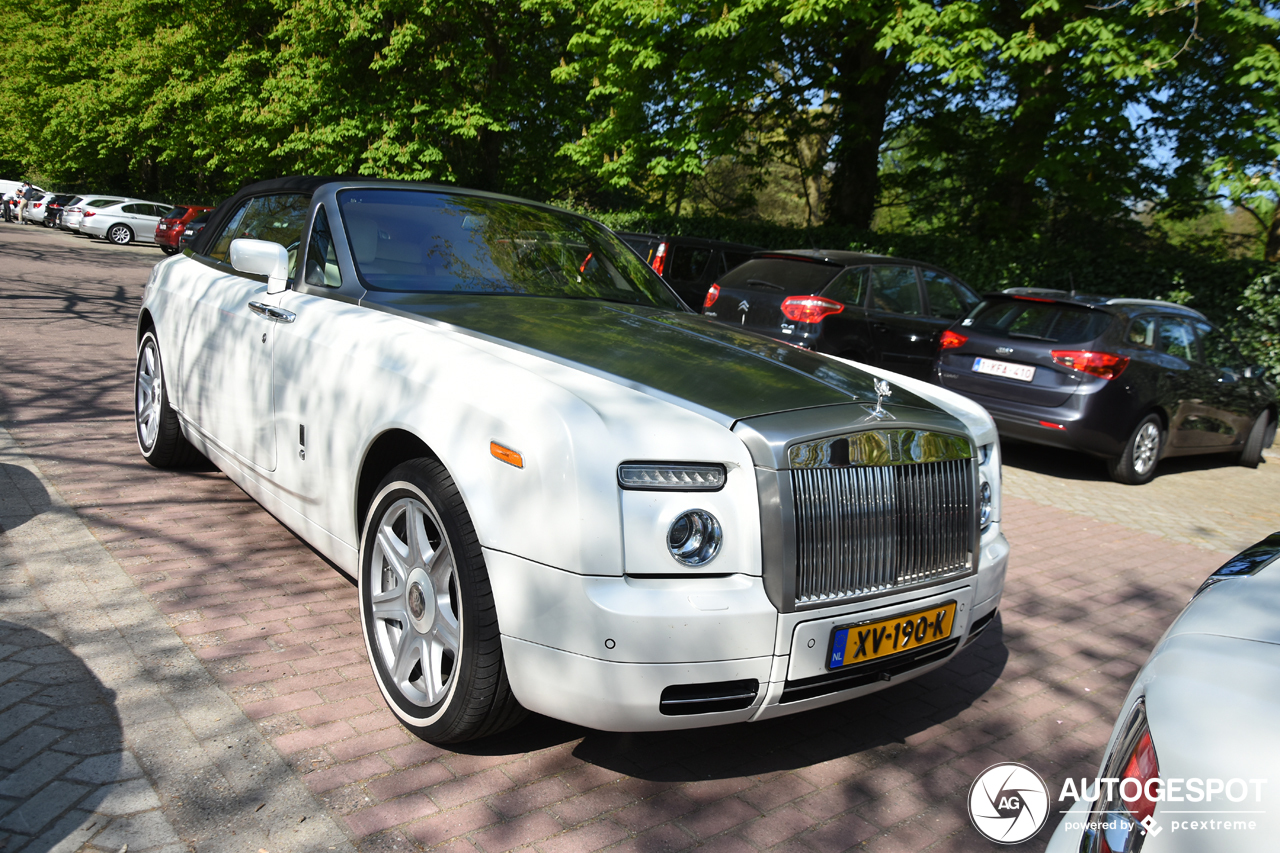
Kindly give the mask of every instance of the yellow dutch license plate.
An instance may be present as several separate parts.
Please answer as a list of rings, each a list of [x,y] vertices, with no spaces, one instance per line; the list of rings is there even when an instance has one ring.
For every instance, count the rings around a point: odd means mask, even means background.
[[[951,636],[957,604],[953,601],[927,609],[885,619],[836,628],[833,632],[828,667],[834,669],[873,660],[946,640]]]

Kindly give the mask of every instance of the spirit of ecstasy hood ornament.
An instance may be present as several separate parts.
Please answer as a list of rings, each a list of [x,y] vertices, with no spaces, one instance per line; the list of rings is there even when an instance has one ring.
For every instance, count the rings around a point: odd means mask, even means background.
[[[874,385],[874,389],[877,395],[877,400],[875,409],[870,411],[871,415],[879,419],[891,416],[883,408],[883,400],[892,395],[892,389],[888,382],[882,379],[876,379]]]

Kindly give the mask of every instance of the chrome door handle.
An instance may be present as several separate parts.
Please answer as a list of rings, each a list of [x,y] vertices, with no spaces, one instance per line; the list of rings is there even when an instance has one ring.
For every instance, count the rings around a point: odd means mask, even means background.
[[[292,312],[273,306],[267,305],[260,302],[254,301],[247,304],[250,310],[259,315],[276,322],[292,323],[296,318],[296,314]]]

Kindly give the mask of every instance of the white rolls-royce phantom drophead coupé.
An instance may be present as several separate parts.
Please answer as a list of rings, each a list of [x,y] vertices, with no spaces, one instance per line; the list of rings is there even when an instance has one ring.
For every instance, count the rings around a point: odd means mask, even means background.
[[[936,387],[743,332],[696,315],[611,231],[586,217],[512,198],[428,184],[290,177],[248,186],[218,209],[190,250],[155,266],[138,322],[135,410],[140,452],[157,467],[183,466],[201,453],[357,583],[371,669],[389,706],[407,727],[426,740],[448,743],[497,732],[530,711],[608,731],[675,729],[771,718],[853,698],[942,666],[993,621],[1001,597],[1009,548],[1000,528],[1000,451],[993,422],[978,405]]]

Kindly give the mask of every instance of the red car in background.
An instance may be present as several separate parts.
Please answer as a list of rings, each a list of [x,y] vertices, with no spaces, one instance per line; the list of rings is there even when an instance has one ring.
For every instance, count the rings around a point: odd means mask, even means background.
[[[166,255],[176,254],[180,249],[179,242],[187,224],[201,213],[214,209],[207,206],[177,206],[166,213],[156,227],[155,236],[155,242]]]

